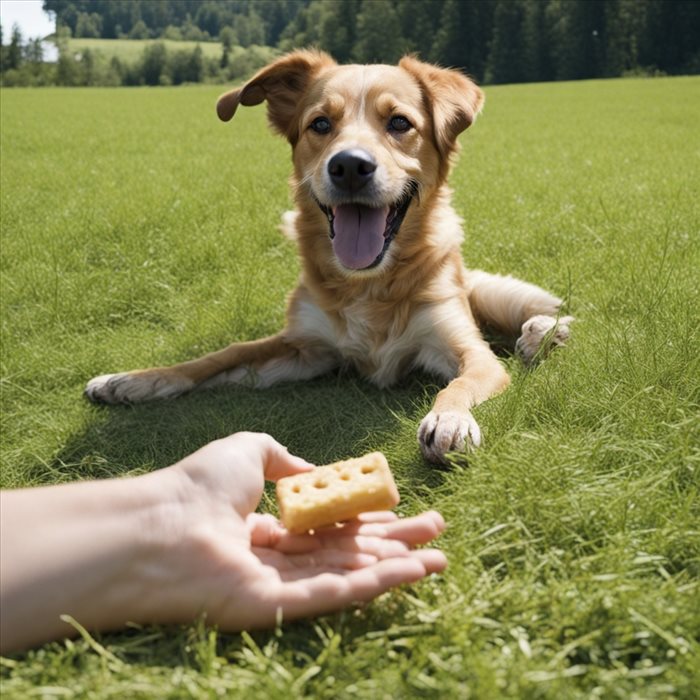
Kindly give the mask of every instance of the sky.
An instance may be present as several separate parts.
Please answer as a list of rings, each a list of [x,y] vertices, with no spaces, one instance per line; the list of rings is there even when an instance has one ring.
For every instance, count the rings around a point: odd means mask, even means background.
[[[4,43],[9,43],[13,25],[18,24],[25,41],[29,38],[43,37],[54,32],[55,28],[54,23],[42,9],[42,0],[0,0],[0,21],[2,25]]]

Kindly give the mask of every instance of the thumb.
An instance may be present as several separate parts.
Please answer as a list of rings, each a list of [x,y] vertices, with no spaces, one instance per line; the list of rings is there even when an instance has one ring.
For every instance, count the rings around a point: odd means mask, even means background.
[[[263,465],[264,476],[266,480],[275,481],[286,476],[307,472],[313,469],[314,465],[300,457],[290,454],[287,448],[282,445],[269,435],[261,433],[255,436],[259,441]]]

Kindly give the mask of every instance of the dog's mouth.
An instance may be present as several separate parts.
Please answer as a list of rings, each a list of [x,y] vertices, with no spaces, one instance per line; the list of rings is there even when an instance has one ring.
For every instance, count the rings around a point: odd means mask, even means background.
[[[397,234],[418,188],[417,183],[411,182],[405,193],[394,205],[377,208],[355,203],[342,204],[330,207],[317,202],[329,221],[329,233],[335,255],[344,267],[354,270],[367,270],[379,265]]]

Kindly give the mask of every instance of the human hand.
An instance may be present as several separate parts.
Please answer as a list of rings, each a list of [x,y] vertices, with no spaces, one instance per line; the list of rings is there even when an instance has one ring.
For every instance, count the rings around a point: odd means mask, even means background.
[[[415,581],[446,566],[445,556],[436,549],[413,549],[432,540],[445,528],[441,515],[433,511],[403,520],[388,512],[365,514],[343,526],[319,530],[314,534],[292,535],[272,515],[254,513],[263,493],[264,481],[310,470],[313,466],[290,454],[267,434],[239,433],[206,446],[160,474],[176,485],[178,508],[165,510],[159,524],[165,531],[157,558],[163,575],[155,622],[185,622],[204,611],[208,620],[230,631],[274,626],[279,621],[330,613],[357,602],[370,600],[394,586]]]

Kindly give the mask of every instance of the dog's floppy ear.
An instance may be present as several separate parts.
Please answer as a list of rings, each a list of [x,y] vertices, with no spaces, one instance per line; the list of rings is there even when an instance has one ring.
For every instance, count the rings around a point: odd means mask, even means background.
[[[221,95],[217,103],[217,114],[222,121],[229,121],[234,115],[239,104],[246,106],[258,105],[266,100],[268,108],[268,117],[272,127],[292,141],[296,140],[293,121],[298,109],[301,95],[305,92],[312,79],[323,69],[337,64],[327,53],[310,50],[298,50],[281,57],[260,71],[243,86]]]
[[[484,103],[484,94],[476,84],[462,73],[453,69],[447,69],[425,63],[411,56],[406,56],[400,60],[399,66],[410,73],[420,84],[429,103],[433,118],[435,140],[439,150],[444,155],[449,155],[456,147],[457,136],[474,122]]]

